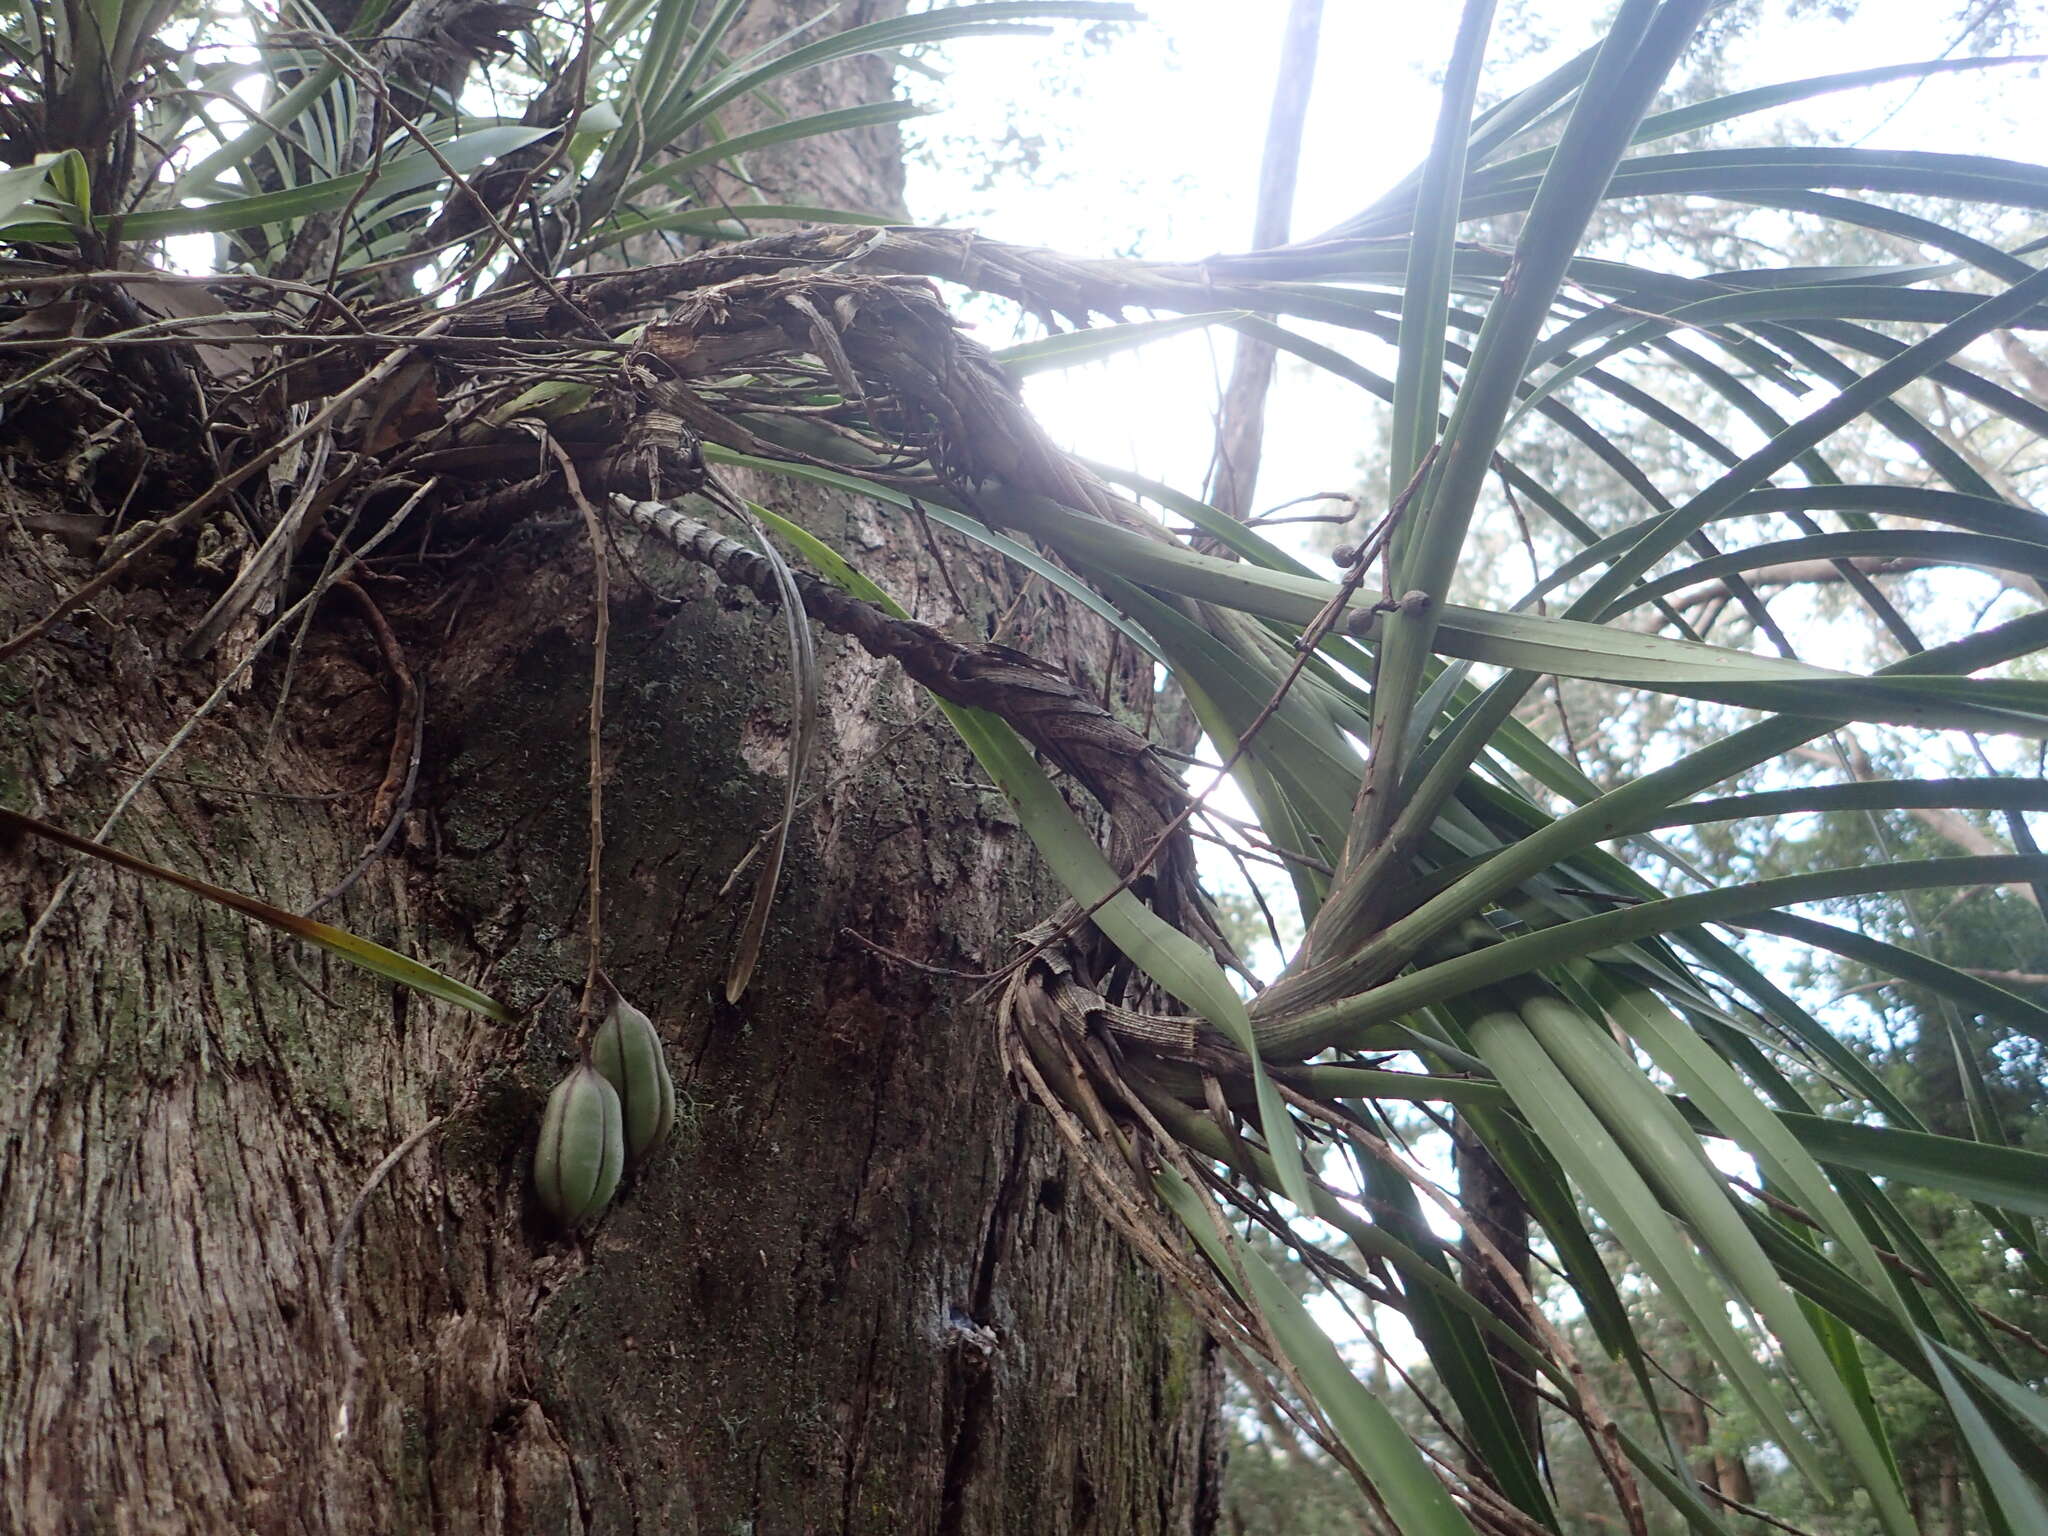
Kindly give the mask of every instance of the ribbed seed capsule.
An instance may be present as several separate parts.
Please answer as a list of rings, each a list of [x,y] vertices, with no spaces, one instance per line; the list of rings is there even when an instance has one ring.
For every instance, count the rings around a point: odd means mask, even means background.
[[[661,1147],[674,1127],[677,1097],[660,1038],[648,1016],[617,995],[592,1042],[592,1063],[616,1091],[622,1107],[626,1153],[631,1164],[639,1165]]]
[[[605,1077],[587,1065],[578,1065],[552,1090],[544,1115],[534,1162],[535,1187],[543,1204],[559,1222],[572,1229],[593,1219],[605,1209],[617,1188],[624,1168],[623,1116],[619,1096]]]

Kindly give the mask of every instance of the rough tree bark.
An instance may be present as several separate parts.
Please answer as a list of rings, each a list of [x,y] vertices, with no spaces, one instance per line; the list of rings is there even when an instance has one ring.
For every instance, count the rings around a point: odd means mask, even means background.
[[[401,663],[426,700],[417,787],[398,842],[324,915],[535,1009],[509,1030],[406,995],[192,899],[89,868],[27,957],[23,940],[71,861],[39,846],[0,850],[1,1051],[11,1091],[0,1105],[0,1529],[29,1532],[1202,1532],[1215,1520],[1217,1370],[1208,1347],[1089,1210],[1046,1133],[1007,1088],[974,984],[914,969],[851,936],[936,965],[985,972],[1055,899],[1016,829],[932,711],[894,669],[826,637],[825,735],[761,971],[738,1007],[721,985],[748,881],[725,882],[779,808],[788,705],[780,619],[652,547],[623,538],[615,573],[607,738],[606,966],[666,1034],[683,1104],[678,1137],[587,1241],[563,1241],[534,1212],[527,1166],[541,1098],[568,1062],[581,920],[591,558],[573,517],[365,584],[399,648],[389,654],[357,605],[332,598],[308,636],[273,745],[276,657],[209,719],[113,838],[141,855],[301,910],[356,868],[395,735]],[[0,802],[87,832],[219,679],[224,662],[181,663],[177,648],[224,583],[190,545],[0,668]],[[49,534],[83,443],[103,422],[46,408],[1,423],[0,632],[12,633],[91,572],[82,554]],[[776,503],[851,550],[933,622],[981,622],[1021,596],[1004,571],[949,548],[949,582],[918,534],[870,505],[776,490]],[[348,1436],[335,1436],[345,1369],[322,1274],[330,1241],[373,1165],[434,1114],[451,1116],[368,1200],[352,1252],[346,1308],[365,1363]],[[1010,638],[1103,686],[1106,636],[1025,593]],[[891,201],[901,182],[872,140],[858,159],[784,167],[790,192]],[[848,70],[825,105],[881,95],[887,79]]]

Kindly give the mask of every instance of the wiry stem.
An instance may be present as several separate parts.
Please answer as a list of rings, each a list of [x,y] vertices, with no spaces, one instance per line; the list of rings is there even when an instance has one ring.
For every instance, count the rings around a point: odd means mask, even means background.
[[[578,1049],[586,1056],[598,1019],[603,948],[602,863],[604,840],[603,803],[603,703],[609,631],[609,561],[599,512],[586,494],[573,462],[550,435],[544,444],[562,471],[568,488],[583,517],[593,563],[594,605],[593,659],[588,714],[588,840],[586,940],[586,969],[578,1010]]]

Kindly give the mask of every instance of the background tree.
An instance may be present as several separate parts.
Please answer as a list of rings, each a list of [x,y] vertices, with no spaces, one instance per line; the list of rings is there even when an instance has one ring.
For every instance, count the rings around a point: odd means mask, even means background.
[[[1939,997],[1907,988],[1927,1005],[1925,1019],[1902,999],[1874,1021],[1849,1022],[1848,1038],[1866,1040],[1894,1092],[1930,1127],[1967,1138],[1990,1124],[1986,1100],[2000,1099],[1999,1139],[2035,1146],[2041,1075],[2037,1048],[2001,1038]],[[1814,1530],[1876,1530],[1877,1525],[1816,1500],[1769,1449],[1769,1433],[1687,1341],[1684,1323],[1659,1310],[1639,1270],[1610,1253],[1659,1368],[1671,1381],[1665,1418],[1705,1486]],[[1696,866],[1723,880],[1807,872],[1858,860],[2010,852],[2009,830],[1999,819],[1923,806],[1908,812],[1825,816],[1819,837],[1774,820],[1689,828],[1672,837]],[[2039,601],[2023,576],[1873,559],[1793,562],[1752,573],[1749,580],[1801,642],[1826,625],[1831,647],[1882,651],[1882,634],[1845,584],[1852,570],[1866,572],[1914,624],[1939,631],[1959,614],[2024,611]],[[1771,212],[1673,198],[1615,204],[1598,222],[1604,246],[1690,264],[1739,264],[1741,250],[1767,248],[1820,268],[1915,259],[1911,240],[1838,224],[1792,223]],[[1727,712],[1579,680],[1553,679],[1519,705],[1516,717],[1604,786],[1625,784],[1644,750],[1695,749],[1726,726]],[[2043,931],[2026,886],[1860,899],[1836,910],[1856,928],[2020,986]],[[1967,1454],[1921,1383],[1883,1360],[1872,1365],[1873,1392],[1902,1432],[1897,1444],[1915,1520],[1926,1530],[1969,1529]],[[1897,1204],[1979,1307],[2038,1335],[2026,1297],[2040,1288],[2027,1263],[1981,1222],[1960,1219],[1953,1198],[1900,1188]],[[1234,1448],[1226,1512],[1256,1511],[1261,1530],[1316,1530],[1342,1471],[1285,1433],[1253,1427],[1242,1452]],[[1628,526],[1634,496],[1627,478],[1584,442],[1533,416],[1524,425],[1519,461],[1602,533]],[[1507,606],[1577,547],[1567,530],[1519,506],[1474,531],[1487,556],[1462,572],[1462,591]],[[2011,501],[2027,504],[2018,486],[2038,456],[2039,439],[1992,414],[1964,414],[1949,441]],[[1732,74],[1729,47],[1739,33],[1769,35],[1765,6],[1728,6],[1696,40],[1673,96],[1698,102],[1760,79]],[[1866,726],[1805,749],[1791,771],[1803,781],[1892,779],[1913,773],[1917,746],[1879,728],[1887,760],[1872,762]],[[1857,965],[1810,953],[1796,969],[1803,996],[1837,1000],[1829,1021],[1854,1020],[1860,999],[1891,998],[1898,984]],[[1741,429],[1725,401],[1680,367],[1642,369],[1661,401],[1723,436]],[[1629,468],[1683,472],[1683,446],[1651,425],[1597,417]],[[1721,620],[1741,644],[1759,643],[1730,584],[1716,580],[1677,595],[1673,607],[1705,631]],[[1549,1472],[1564,1510],[1596,1507],[1601,1472],[1579,1447],[1551,1439]],[[1741,122],[1703,128],[1684,141],[1696,148],[1838,139],[1826,122],[1774,124],[1765,135]],[[1957,39],[2029,51],[2027,18],[1975,7],[1957,16]],[[1945,207],[1907,198],[1886,201],[1922,217],[1967,218],[1984,239],[2023,237],[2025,217]],[[1861,458],[1865,478],[1902,473],[1882,434],[1842,432],[1833,441],[1836,464]],[[2025,392],[2026,344],[2002,332],[2007,387]],[[1586,1356],[1598,1360],[1599,1344],[1582,1320],[1570,1329]],[[1512,239],[1518,219],[1493,220],[1496,239]],[[1966,1053],[1979,1061],[1974,1090],[1959,1067]],[[2029,1220],[2006,1212],[2006,1221],[2033,1242]],[[1384,452],[1365,452],[1360,464],[1376,476]],[[1626,1372],[1614,1372],[1606,1390],[1626,1394]],[[1921,402],[1947,420],[1939,390]],[[1945,771],[1967,773],[1974,764],[1955,758]],[[1785,782],[1775,769],[1753,782]]]

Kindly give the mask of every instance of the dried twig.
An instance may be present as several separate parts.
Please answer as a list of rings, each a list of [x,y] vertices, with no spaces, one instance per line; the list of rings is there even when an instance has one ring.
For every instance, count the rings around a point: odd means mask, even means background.
[[[299,428],[282,437],[226,476],[221,477],[179,511],[138,535],[94,577],[58,600],[48,612],[0,644],[0,660],[4,660],[46,634],[72,612],[123,578],[141,558],[173,536],[196,526],[202,517],[239,487],[302,442],[328,426],[356,400],[388,381],[412,356],[419,343],[447,329],[454,317],[444,315],[428,323],[413,342],[394,351],[355,382],[335,395]]]
[[[586,1056],[596,1026],[601,990],[602,936],[602,858],[604,838],[602,798],[603,764],[603,700],[609,632],[609,563],[601,516],[587,495],[572,460],[551,435],[543,434],[542,441],[562,472],[571,495],[582,514],[592,557],[595,607],[592,672],[588,717],[588,865],[587,870],[586,969],[578,1011],[578,1050]]]
[[[326,1267],[327,1306],[343,1363],[343,1376],[332,1434],[336,1447],[346,1442],[351,1432],[353,1405],[364,1361],[355,1345],[347,1308],[346,1289],[348,1252],[368,1199],[405,1156],[445,1124],[448,1116],[436,1116],[415,1130],[381,1160],[358,1191],[329,1249]]]
[[[324,578],[271,624],[173,734],[148,767],[127,786],[94,835],[93,842],[104,842],[159,768],[166,764],[274,639],[303,610],[309,612],[325,592],[328,581],[352,568],[403,523],[413,506],[437,484],[431,480],[386,521],[385,525],[358,550],[344,553],[339,544]],[[24,940],[17,963],[25,964],[73,886],[81,866],[75,866],[61,879]]]

